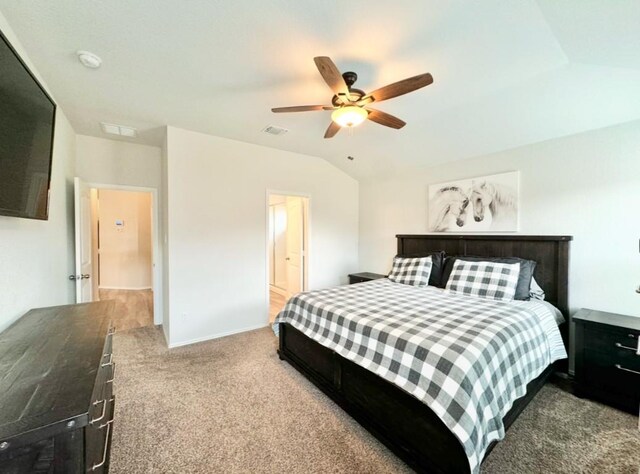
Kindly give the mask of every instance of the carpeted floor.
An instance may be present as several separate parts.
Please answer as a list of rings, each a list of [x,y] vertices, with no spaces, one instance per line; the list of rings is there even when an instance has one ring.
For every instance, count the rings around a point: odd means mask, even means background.
[[[149,327],[117,333],[115,338],[116,382],[116,417],[111,457],[111,473],[387,473],[411,472],[406,466],[295,370],[276,356],[276,339],[268,328],[190,346],[167,350],[160,329]],[[593,402],[576,398],[548,383],[510,429],[505,440],[494,449],[483,465],[482,473],[638,473],[640,464],[640,434],[636,417]]]

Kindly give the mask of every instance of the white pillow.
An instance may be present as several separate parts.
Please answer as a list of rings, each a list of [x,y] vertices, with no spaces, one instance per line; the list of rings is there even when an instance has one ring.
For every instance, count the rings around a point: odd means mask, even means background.
[[[531,299],[541,300],[545,300],[545,294],[544,290],[540,287],[534,277],[532,277],[530,287],[529,295]]]
[[[502,301],[510,301],[514,299],[520,268],[520,263],[508,264],[492,262],[456,260],[446,286],[446,290],[456,293]]]
[[[393,266],[388,278],[392,281],[403,284],[415,286],[426,286],[428,285],[433,262],[431,256],[415,258],[406,258],[395,256],[393,262]]]

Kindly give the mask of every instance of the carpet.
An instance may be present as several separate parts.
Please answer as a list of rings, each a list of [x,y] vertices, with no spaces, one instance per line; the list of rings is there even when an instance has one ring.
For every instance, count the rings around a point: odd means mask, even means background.
[[[412,472],[408,467],[287,363],[279,360],[276,353],[277,340],[267,328],[170,350],[166,348],[162,333],[158,328],[148,327],[117,333],[114,340],[114,358],[118,367],[115,381],[116,409],[111,456],[111,473],[399,473]],[[552,384],[547,384],[512,426],[503,442],[499,443],[483,464],[482,473],[638,473],[640,464],[640,434],[636,417],[594,402],[577,398]]]

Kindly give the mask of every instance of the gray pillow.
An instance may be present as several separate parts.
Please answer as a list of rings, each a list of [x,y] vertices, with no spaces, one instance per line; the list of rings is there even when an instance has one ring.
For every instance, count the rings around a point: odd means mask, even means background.
[[[519,300],[530,300],[530,295],[531,281],[536,265],[535,261],[514,257],[492,257],[470,256],[447,256],[445,259],[440,288],[445,288],[450,275],[452,271],[454,262],[457,259],[476,262],[481,261],[510,264],[520,263],[520,271],[514,299]]]

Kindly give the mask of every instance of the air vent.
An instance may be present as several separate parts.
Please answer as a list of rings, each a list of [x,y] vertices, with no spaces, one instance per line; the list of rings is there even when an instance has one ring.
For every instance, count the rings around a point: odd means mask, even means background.
[[[287,129],[273,125],[269,125],[262,130],[263,132],[274,135],[282,135],[288,132],[288,129]]]
[[[131,138],[135,138],[137,135],[137,129],[131,127],[120,125],[101,122],[100,124],[103,132],[110,134]]]

